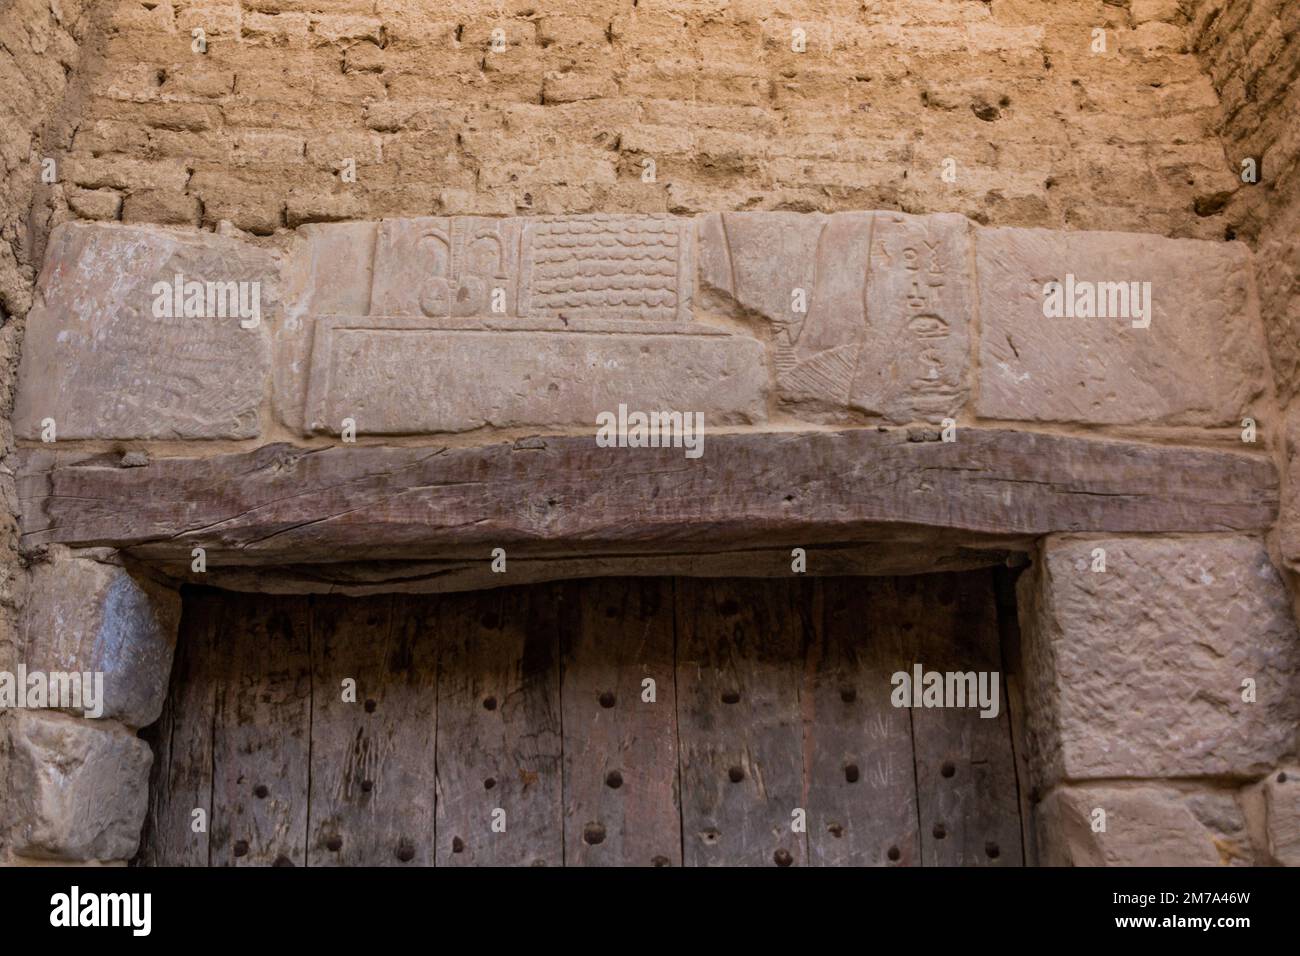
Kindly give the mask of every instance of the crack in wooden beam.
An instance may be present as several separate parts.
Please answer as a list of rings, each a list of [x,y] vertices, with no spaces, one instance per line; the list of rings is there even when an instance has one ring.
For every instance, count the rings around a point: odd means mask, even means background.
[[[367,560],[482,557],[497,546],[522,554],[563,549],[574,553],[696,551],[765,546],[969,536],[1022,537],[1057,532],[1149,533],[1259,531],[1271,525],[1278,511],[1278,481],[1274,463],[1260,455],[997,429],[965,428],[954,442],[913,442],[903,432],[868,429],[796,433],[735,433],[710,436],[704,457],[683,464],[680,448],[607,449],[585,436],[550,437],[523,455],[510,443],[441,449],[347,446],[311,451],[280,445],[199,459],[162,457],[144,467],[120,468],[106,458],[84,459],[40,449],[24,450],[19,481],[24,545],[114,546],[143,558],[174,561],[197,546],[246,564],[291,564]]]

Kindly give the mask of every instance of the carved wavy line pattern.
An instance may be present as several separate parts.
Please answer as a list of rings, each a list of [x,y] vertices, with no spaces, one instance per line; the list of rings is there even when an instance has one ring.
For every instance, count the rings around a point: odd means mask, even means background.
[[[593,216],[576,219],[540,220],[532,230],[530,254],[533,268],[529,280],[532,312],[553,312],[576,309],[634,308],[651,318],[672,318],[678,305],[681,246],[680,223],[671,218]]]

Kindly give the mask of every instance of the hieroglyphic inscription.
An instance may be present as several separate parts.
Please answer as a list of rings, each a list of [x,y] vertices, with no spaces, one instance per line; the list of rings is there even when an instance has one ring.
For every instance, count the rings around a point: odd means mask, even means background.
[[[470,217],[427,217],[423,218],[386,220],[380,224],[375,254],[375,263],[370,312],[376,315],[420,315],[437,318],[516,314],[520,220]]]
[[[852,405],[866,411],[896,408],[901,398],[910,417],[932,419],[953,414],[965,398],[968,355],[966,324],[969,310],[968,243],[966,224],[958,217],[915,217],[880,212],[874,226],[867,283],[867,341],[852,397]],[[889,354],[889,376],[873,374],[870,354]]]
[[[750,336],[729,334],[691,324],[693,221],[672,216],[594,215],[538,218],[434,217],[386,220],[377,225],[366,314],[315,316],[305,372],[303,432],[337,432],[346,417],[371,434],[460,431],[491,425],[569,425],[594,421],[595,414],[633,396],[656,407],[688,400],[720,422],[749,422],[765,417],[763,345]],[[713,399],[719,379],[730,385],[720,402]],[[493,374],[465,377],[465,369],[490,370]]]
[[[899,213],[840,213],[825,217],[783,213],[730,213],[699,218],[701,281],[712,306],[736,309],[739,319],[760,315],[770,323],[769,340],[782,404],[801,417],[835,421],[852,411],[893,421],[936,420],[958,413],[967,393],[969,321],[972,309],[968,220],[956,215],[911,216]]]
[[[473,217],[433,217],[387,220],[380,224],[376,248],[370,314],[439,318],[501,316],[576,319],[600,318],[689,321],[690,293],[689,220],[665,216],[591,216],[541,218],[535,221]]]
[[[523,266],[520,287],[520,314],[529,316],[579,318],[641,318],[660,321],[689,321],[689,221],[674,217],[593,215],[584,217],[553,217],[530,222],[524,227]]]

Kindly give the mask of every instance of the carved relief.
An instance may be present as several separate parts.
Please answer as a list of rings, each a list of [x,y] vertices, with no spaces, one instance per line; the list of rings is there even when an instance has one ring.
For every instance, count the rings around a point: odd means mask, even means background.
[[[879,212],[875,217],[866,294],[867,330],[863,355],[876,354],[877,360],[860,362],[851,397],[852,407],[891,418],[906,417],[933,420],[955,415],[966,399],[969,358],[968,322],[971,311],[969,225],[963,217],[946,215],[919,217]]]
[[[421,315],[432,318],[502,316],[575,319],[597,318],[690,321],[689,221],[673,217],[592,215],[531,220],[463,217],[387,220],[379,225],[370,313],[374,315]]]
[[[469,217],[431,218],[388,220],[381,223],[375,253],[375,265],[370,312],[376,315],[420,315],[436,318],[516,314],[520,220]]]
[[[697,407],[710,409],[716,421],[753,421],[765,415],[765,371],[759,342],[689,325],[693,277],[691,220],[665,216],[593,215],[536,219],[451,217],[385,220],[377,226],[367,314],[320,315],[312,321],[310,357],[292,366],[306,384],[278,391],[302,395],[301,414],[291,417],[306,433],[337,431],[341,417],[351,417],[372,433],[458,431],[494,424],[579,424],[594,420],[593,401],[617,404],[617,395],[650,395],[665,404],[684,388]],[[718,381],[728,381],[728,394],[712,394]],[[692,329],[703,337],[677,338]]]
[[[759,315],[767,324],[781,402],[797,415],[820,420],[857,412],[894,421],[933,420],[956,414],[966,398],[969,298],[967,221],[961,216],[916,217],[889,213],[851,213],[817,216],[782,213],[741,213],[704,216],[699,222],[701,283],[709,293],[720,296],[742,316]]]
[[[674,217],[593,215],[581,217],[557,217],[528,222],[524,229],[520,315],[540,317],[591,318],[637,318],[655,321],[690,321],[689,221]]]

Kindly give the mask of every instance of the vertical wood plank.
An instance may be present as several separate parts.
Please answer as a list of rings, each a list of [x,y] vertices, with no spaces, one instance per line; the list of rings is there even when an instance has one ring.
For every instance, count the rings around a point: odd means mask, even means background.
[[[561,600],[562,585],[544,585],[440,596],[437,726],[437,865],[563,865],[564,859],[559,672],[559,619],[570,603]],[[493,832],[494,810],[504,810],[505,832]]]
[[[1023,672],[1022,645],[1015,594],[1018,572],[1006,566],[993,569],[1001,654],[1005,675],[1006,696],[1018,795],[1022,848],[1021,865],[1037,865],[1037,835],[1032,825],[1033,813],[1029,781],[1030,777],[1027,744],[1027,717],[1023,685],[1020,676]]]
[[[434,863],[436,674],[436,637],[430,619],[431,603],[427,598],[385,595],[366,598],[315,597],[312,603],[312,649],[314,688],[311,739],[312,766],[308,856],[309,865],[416,866]],[[343,701],[343,680],[355,680],[355,702]]]
[[[673,580],[666,577],[585,580],[574,589],[580,609],[575,626],[564,633],[562,690],[566,864],[589,866],[664,866],[681,864],[681,836],[677,778],[678,768],[674,658]],[[642,682],[646,677],[654,681],[654,702],[644,702]]]
[[[823,591],[824,625],[819,638],[810,644],[807,671],[810,686],[804,691],[806,761],[808,766],[809,852],[813,865],[908,866],[920,861],[911,722],[908,712],[890,705],[891,674],[908,666],[895,610],[897,602],[892,578],[826,578],[817,582]]]
[[[684,863],[688,865],[800,865],[807,859],[807,833],[792,831],[793,810],[806,809],[799,690],[806,635],[814,630],[807,581],[718,580],[678,578],[677,674]]]
[[[214,720],[214,801],[211,826],[211,861],[213,865],[305,865],[310,765],[310,731],[312,682],[310,654],[310,611],[308,598],[227,593],[220,598],[227,603],[216,652],[221,668]]]
[[[149,808],[136,863],[146,866],[207,866],[209,862],[209,830],[212,812],[212,717],[216,694],[215,644],[225,603],[225,593],[208,589],[186,589],[167,700],[158,722],[145,733],[153,745],[155,759],[151,771]],[[193,810],[204,810],[205,824],[201,832],[195,832]]]
[[[972,866],[1020,865],[1023,859],[1019,807],[1005,686],[1002,676],[997,618],[991,571],[926,576],[920,579],[899,579],[900,588],[908,588],[903,604],[903,622],[913,624],[917,638],[915,659],[926,671],[999,673],[998,717],[980,718],[979,708],[913,708],[912,717],[920,813],[923,865]]]

